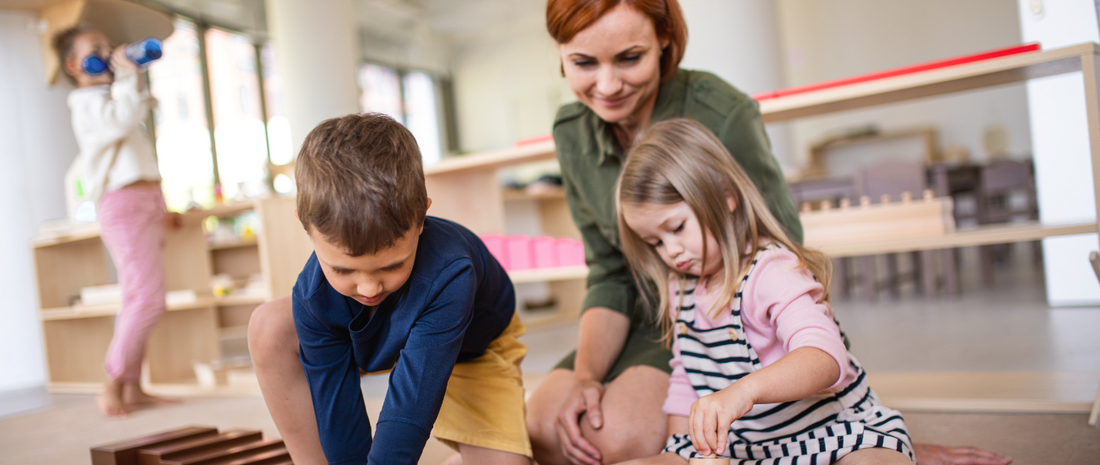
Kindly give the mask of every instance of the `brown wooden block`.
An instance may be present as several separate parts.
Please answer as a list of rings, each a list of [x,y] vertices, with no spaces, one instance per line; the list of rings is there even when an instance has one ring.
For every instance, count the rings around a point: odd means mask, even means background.
[[[174,430],[167,431],[139,438],[93,447],[91,451],[92,465],[139,465],[139,449],[160,446],[182,442],[198,438],[217,435],[217,429],[212,427],[190,426]]]
[[[231,458],[230,462],[218,462],[218,464],[231,465],[268,465],[291,464],[295,462],[290,461],[290,453],[286,451],[286,446],[282,444],[282,441],[278,441],[279,445],[272,450],[256,452],[251,455]]]
[[[730,465],[732,460],[728,457],[718,457],[710,456],[708,457],[697,457],[689,459],[689,465]]]
[[[139,453],[140,459],[140,465],[160,465],[170,459],[174,463],[191,460],[197,457],[205,457],[212,452],[219,452],[231,448],[255,442],[262,441],[262,432],[257,430],[234,430],[219,434],[157,447],[148,447],[140,449]]]
[[[281,449],[285,451],[285,447],[281,439],[273,439],[247,443],[242,445],[214,450],[210,450],[202,454],[177,457],[169,456],[162,457],[158,465],[219,465],[243,463],[252,463],[247,461],[263,453]],[[245,462],[237,462],[242,459]]]

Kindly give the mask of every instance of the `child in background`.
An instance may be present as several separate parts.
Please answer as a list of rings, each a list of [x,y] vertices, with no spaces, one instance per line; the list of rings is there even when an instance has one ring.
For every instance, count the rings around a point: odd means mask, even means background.
[[[78,87],[69,94],[68,103],[72,112],[72,125],[80,151],[71,169],[82,179],[82,187],[88,197],[97,202],[97,214],[101,229],[101,237],[115,264],[123,298],[115,323],[115,330],[104,364],[108,379],[97,402],[104,414],[113,417],[124,416],[138,405],[165,401],[142,392],[140,384],[141,367],[149,333],[165,312],[165,289],[162,253],[166,222],[178,218],[167,214],[160,186],[160,176],[153,147],[144,132],[142,122],[155,101],[143,86],[136,65],[124,56],[124,47],[112,48],[106,36],[90,26],[83,24],[60,32],[53,39],[53,45],[65,73]],[[85,58],[94,55],[109,61],[111,70],[93,75],[84,71],[82,64]]]
[[[731,456],[738,463],[865,463],[900,464],[913,462],[912,446],[901,414],[880,404],[857,360],[846,350],[829,302],[830,261],[824,254],[804,248],[789,238],[745,173],[708,129],[689,119],[674,119],[655,124],[640,135],[626,162],[618,184],[619,221],[624,253],[641,288],[655,291],[646,297],[657,301],[652,308],[667,309],[668,314],[657,315],[673,345],[672,374],[664,411],[669,414],[670,437],[663,454],[640,461],[646,463],[684,463],[690,457],[712,455]]]

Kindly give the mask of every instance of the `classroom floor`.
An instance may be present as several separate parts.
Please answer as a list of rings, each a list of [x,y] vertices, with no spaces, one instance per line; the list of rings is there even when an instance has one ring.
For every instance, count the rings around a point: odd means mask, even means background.
[[[837,314],[852,342],[852,350],[870,372],[872,384],[887,403],[903,410],[915,441],[974,445],[1014,456],[1017,463],[1095,464],[1100,453],[1100,429],[1088,428],[1085,414],[942,413],[941,404],[914,401],[912,397],[976,397],[969,403],[995,410],[1004,407],[1005,399],[1058,398],[1058,405],[1078,411],[1092,401],[1100,381],[1100,338],[1094,337],[1100,324],[1100,307],[1048,308],[1045,303],[1041,272],[1025,253],[1017,253],[1011,267],[998,270],[996,288],[985,291],[977,280],[976,251],[966,250],[963,259],[961,297],[931,304],[908,288],[903,288],[901,300],[893,301],[883,298],[873,303],[853,299],[834,302]],[[100,415],[91,396],[46,394],[42,387],[0,394],[0,464],[89,463],[88,447],[191,424],[262,429],[269,438],[279,436],[258,395],[190,397],[179,405],[137,412],[124,420],[109,420]],[[523,338],[531,350],[523,365],[531,389],[560,357],[576,346],[576,323],[532,330]],[[386,380],[385,376],[364,378],[363,389],[372,419],[381,406]],[[451,454],[447,448],[433,441],[426,450],[421,464],[437,464]]]

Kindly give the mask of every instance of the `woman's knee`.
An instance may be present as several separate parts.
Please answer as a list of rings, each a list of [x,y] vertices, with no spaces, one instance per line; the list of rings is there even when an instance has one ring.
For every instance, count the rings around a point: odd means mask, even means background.
[[[250,353],[254,362],[262,363],[273,355],[297,349],[298,341],[294,326],[291,299],[287,297],[262,304],[254,310],[250,318],[247,337]]]
[[[572,371],[559,369],[551,372],[532,393],[527,403],[526,421],[529,434],[533,443],[557,445],[557,434],[555,425],[566,395],[567,395],[572,382]]]

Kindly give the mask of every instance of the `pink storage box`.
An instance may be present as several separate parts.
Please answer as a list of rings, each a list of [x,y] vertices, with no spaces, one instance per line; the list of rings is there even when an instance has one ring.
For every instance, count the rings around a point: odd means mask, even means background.
[[[534,265],[531,240],[527,235],[514,235],[505,237],[506,251],[509,261],[506,270],[513,271],[533,269]]]
[[[560,266],[556,249],[556,239],[546,236],[540,236],[531,239],[531,245],[534,261],[534,268],[552,268]]]
[[[585,266],[583,242],[566,238],[560,238],[555,241],[556,249],[558,260],[558,266],[566,267],[575,266]]]
[[[509,263],[507,251],[505,244],[505,239],[502,235],[486,235],[481,237],[482,242],[483,242],[488,250],[501,265],[505,270],[509,270]]]

